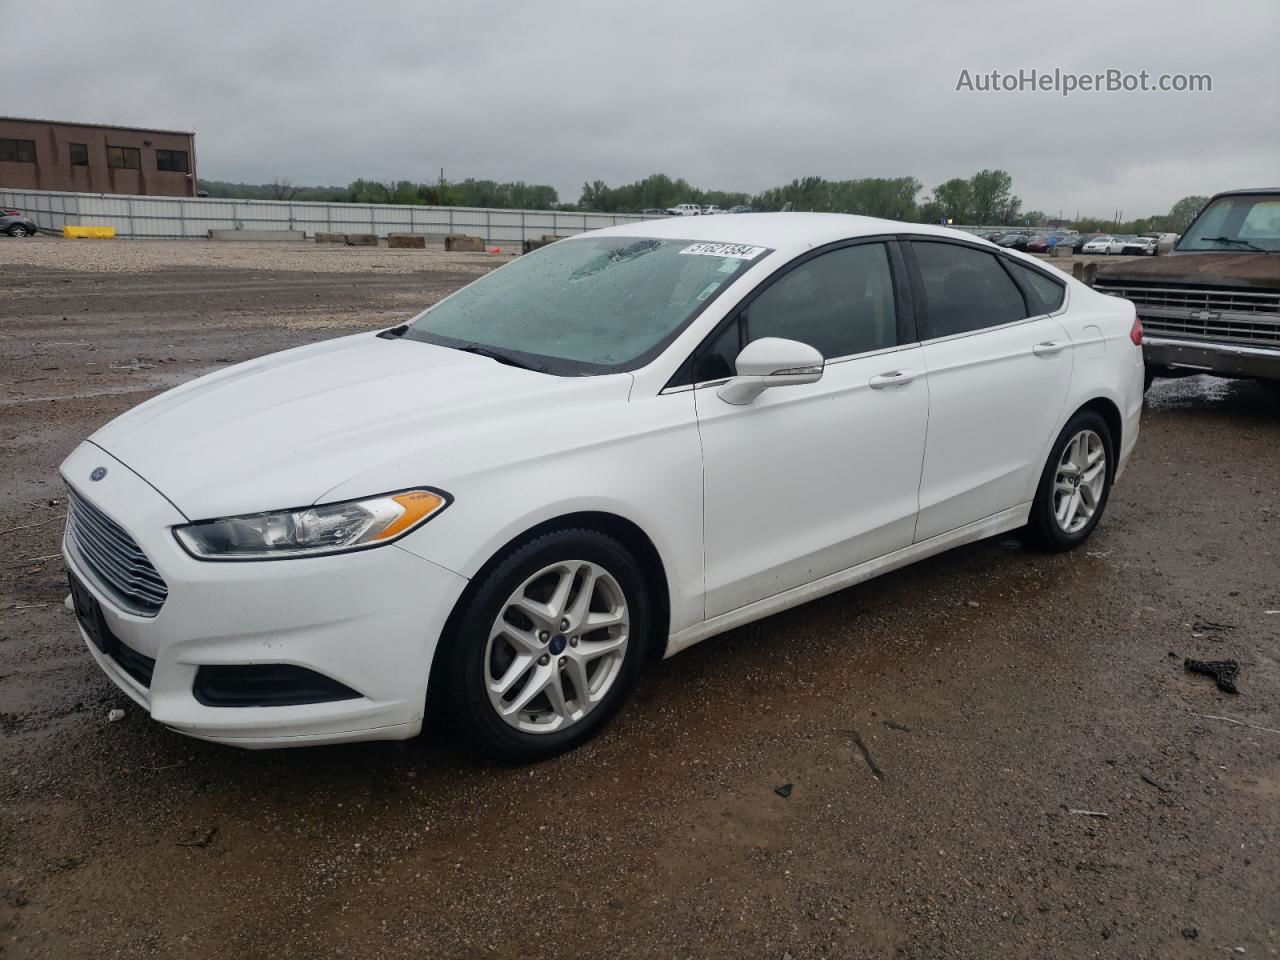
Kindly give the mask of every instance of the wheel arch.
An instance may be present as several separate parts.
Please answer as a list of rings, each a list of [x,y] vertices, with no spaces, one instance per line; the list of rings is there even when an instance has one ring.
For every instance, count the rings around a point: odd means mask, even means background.
[[[1081,412],[1088,411],[1097,412],[1103,419],[1111,432],[1115,455],[1118,456],[1122,449],[1123,431],[1123,418],[1119,407],[1114,400],[1105,396],[1097,396],[1083,403],[1067,417],[1064,423],[1069,421]]]
[[[458,620],[491,570],[511,551],[523,543],[555,530],[587,528],[608,535],[619,541],[634,557],[651,591],[653,624],[645,659],[659,659],[664,653],[670,629],[670,589],[666,566],[654,542],[637,523],[618,514],[600,510],[583,510],[559,515],[536,523],[499,546],[474,574],[454,604],[441,633],[441,644],[454,634]],[[435,699],[430,694],[444,658],[438,655],[433,658],[428,687],[428,701]]]

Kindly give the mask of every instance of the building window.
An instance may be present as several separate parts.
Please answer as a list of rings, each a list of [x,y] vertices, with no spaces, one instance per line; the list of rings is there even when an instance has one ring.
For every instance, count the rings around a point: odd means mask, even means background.
[[[106,149],[107,157],[107,164],[109,168],[141,170],[140,152],[139,148],[121,147],[108,145]]]
[[[70,157],[70,164],[73,166],[89,166],[88,148],[86,144],[78,143],[69,143]]]
[[[185,173],[189,172],[188,155],[185,151],[156,149],[156,162],[158,170]]]
[[[0,161],[35,163],[36,159],[35,141],[4,138],[0,138]]]

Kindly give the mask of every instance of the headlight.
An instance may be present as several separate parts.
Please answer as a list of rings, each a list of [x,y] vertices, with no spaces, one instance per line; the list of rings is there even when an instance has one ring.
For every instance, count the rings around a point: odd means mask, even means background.
[[[173,528],[174,534],[182,546],[198,560],[264,560],[328,554],[373,547],[394,541],[424,523],[447,506],[452,499],[440,490],[415,489],[365,499],[198,522]]]

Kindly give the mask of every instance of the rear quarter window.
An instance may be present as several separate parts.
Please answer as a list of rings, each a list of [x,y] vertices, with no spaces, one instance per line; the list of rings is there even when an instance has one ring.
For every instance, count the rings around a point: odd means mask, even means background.
[[[1007,266],[1027,294],[1028,302],[1034,316],[1041,313],[1053,313],[1061,307],[1065,298],[1065,286],[1037,270],[1011,260],[1006,260]]]

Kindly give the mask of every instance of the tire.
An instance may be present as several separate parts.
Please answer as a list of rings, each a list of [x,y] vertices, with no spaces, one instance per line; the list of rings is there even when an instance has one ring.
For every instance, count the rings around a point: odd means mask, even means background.
[[[1102,518],[1113,485],[1115,466],[1115,444],[1109,427],[1101,415],[1091,410],[1083,410],[1072,417],[1055,441],[1044,468],[1025,531],[1029,543],[1048,551],[1057,552],[1073,549],[1086,541]],[[1088,465],[1097,465],[1093,453],[1100,451],[1103,459],[1097,479],[1090,477],[1088,468],[1072,477],[1067,467],[1074,467],[1077,456],[1067,457],[1068,446],[1078,452],[1082,436],[1089,445]],[[1063,505],[1059,497],[1078,498],[1074,509],[1066,505],[1067,521],[1063,523],[1056,508]],[[1071,485],[1074,489],[1069,492],[1059,484]],[[1083,511],[1091,511],[1082,519]]]
[[[16,238],[22,238],[28,236],[30,232],[24,224],[13,224],[9,230],[9,235]]]
[[[648,645],[651,620],[649,590],[639,566],[619,541],[593,529],[567,529],[547,532],[514,547],[483,576],[444,642],[442,670],[432,679],[464,735],[484,752],[506,762],[525,763],[547,759],[580,745],[600,731],[618,711],[633,686]],[[598,621],[617,616],[620,609],[625,622],[589,631],[579,629],[584,615],[592,612]],[[589,659],[585,654],[617,643],[625,636],[624,646]],[[592,595],[583,606],[580,595],[591,574]],[[564,604],[558,604],[556,593],[568,577]],[[510,685],[503,693],[491,692],[490,685],[506,681]],[[576,684],[598,688],[583,698]],[[541,690],[521,708],[536,683]]]

